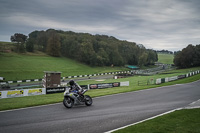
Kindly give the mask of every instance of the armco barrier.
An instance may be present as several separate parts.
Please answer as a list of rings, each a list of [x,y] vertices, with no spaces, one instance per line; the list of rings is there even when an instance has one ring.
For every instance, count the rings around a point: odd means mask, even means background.
[[[129,73],[132,71],[121,71],[119,72],[113,72],[101,73],[95,74],[83,75],[73,76],[61,77],[61,79],[64,79],[62,80],[67,79],[76,78],[89,77],[98,76],[107,75],[116,74],[125,73]],[[24,80],[12,81],[0,82],[0,85],[6,84],[9,83],[9,84],[16,83],[31,82],[35,82],[42,81],[42,79],[30,79],[28,80]]]

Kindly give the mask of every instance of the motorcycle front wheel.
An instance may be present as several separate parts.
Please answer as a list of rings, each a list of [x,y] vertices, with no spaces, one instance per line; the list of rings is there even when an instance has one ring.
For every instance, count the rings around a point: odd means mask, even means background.
[[[66,108],[72,108],[74,104],[73,98],[72,100],[70,97],[64,97],[63,104]]]
[[[87,95],[85,95],[85,103],[87,106],[91,106],[93,102],[91,97]]]

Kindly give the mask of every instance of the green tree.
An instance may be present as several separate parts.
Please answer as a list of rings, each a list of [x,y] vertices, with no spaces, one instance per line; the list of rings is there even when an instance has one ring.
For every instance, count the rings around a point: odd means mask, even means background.
[[[17,52],[24,53],[25,51],[25,46],[24,45],[27,39],[27,36],[20,33],[15,33],[15,34],[11,36],[10,40],[12,41],[10,42],[17,42],[16,49]]]
[[[49,54],[49,55],[57,57],[60,56],[60,50],[61,46],[60,41],[60,37],[57,33],[53,31],[53,32],[50,33],[50,36],[48,40],[47,47],[47,54]]]
[[[91,43],[89,42],[85,43],[87,42],[84,42],[81,44],[80,51],[77,52],[80,52],[80,61],[85,63],[89,65],[93,65],[96,63],[94,62],[95,60],[96,55],[94,51]]]
[[[48,39],[52,37],[52,33],[54,32],[54,34],[57,32],[53,31],[44,32],[46,31],[44,31],[42,31],[38,33],[37,38],[37,42],[38,50],[45,52],[46,52],[48,41]]]
[[[144,51],[140,57],[139,56],[139,60],[138,64],[140,67],[146,65],[147,63],[148,54],[145,52]]]
[[[154,65],[154,64],[158,59],[157,53],[154,51],[149,49],[149,50],[146,51],[148,52],[147,63],[149,65]]]
[[[27,40],[26,45],[26,50],[29,52],[34,52],[34,41],[35,43],[34,39],[31,38]]]
[[[198,45],[196,45],[195,49],[195,53],[193,61],[194,61],[194,66],[200,66],[200,44]]]
[[[99,48],[97,55],[97,58],[96,62],[98,66],[104,66],[108,64],[109,64],[109,58],[107,54],[103,48]]]
[[[174,64],[180,68],[187,68],[195,66],[195,62],[194,60],[196,56],[196,54],[195,47],[191,44],[189,45],[180,52],[176,54],[174,60]]]
[[[151,51],[146,49],[142,44],[138,45],[134,42],[122,41],[115,38],[111,36],[103,35],[93,35],[86,33],[77,33],[70,31],[65,31],[50,29],[44,31],[35,31],[29,34],[29,38],[27,44],[27,51],[32,51],[31,48],[45,52],[50,55],[54,56],[58,56],[60,55],[71,58],[78,61],[85,63],[89,65],[105,66],[109,66],[112,64],[116,66],[122,66],[126,64],[136,65],[140,64],[141,65],[147,65],[152,64],[156,59],[157,54]],[[60,37],[53,37],[56,35],[52,35],[52,33],[56,34]],[[144,54],[146,52],[147,56]]]

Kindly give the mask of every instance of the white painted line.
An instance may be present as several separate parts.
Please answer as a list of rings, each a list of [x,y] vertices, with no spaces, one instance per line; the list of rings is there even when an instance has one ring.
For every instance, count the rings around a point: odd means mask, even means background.
[[[132,126],[143,122],[149,120],[156,118],[160,116],[162,116],[173,112],[179,110],[183,109],[181,108],[177,108],[179,109],[175,109],[161,114],[148,118],[138,122],[127,125],[116,129],[114,129],[110,131],[104,132],[107,133],[111,133],[118,130],[126,128],[130,126]]]
[[[182,109],[195,109],[200,108],[200,106],[194,106],[192,107],[186,107]]]
[[[200,98],[199,100],[193,102],[188,105],[192,105],[198,102],[200,102]]]
[[[14,111],[23,110],[35,108],[43,107],[55,105],[59,104],[63,104],[61,103],[55,103],[53,104],[41,105],[30,107],[23,108],[15,109],[10,110],[0,111],[0,113],[6,112],[10,112]]]

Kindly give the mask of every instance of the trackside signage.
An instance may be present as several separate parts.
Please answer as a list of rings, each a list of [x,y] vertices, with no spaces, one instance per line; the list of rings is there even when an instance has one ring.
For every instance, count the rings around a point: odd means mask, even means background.
[[[49,88],[44,88],[28,89],[17,90],[7,91],[0,91],[0,99],[7,98],[21,97],[26,96],[40,95],[56,93],[61,93],[70,88],[67,86],[65,87]],[[125,81],[125,82],[106,83],[98,84],[82,85],[80,86],[84,89],[96,89],[109,88],[123,86],[129,86],[129,81]]]
[[[89,86],[89,89],[98,89],[109,88],[116,87],[125,86],[129,86],[129,81],[123,81],[125,82],[121,82],[107,83],[94,84],[90,84]]]
[[[115,82],[117,83],[108,83],[94,84],[90,84],[89,87],[91,89],[101,89],[106,88],[119,87],[120,86],[120,82]]]
[[[36,89],[28,89],[18,90],[4,91],[0,91],[0,99],[3,98],[10,98],[19,97],[28,96],[39,95],[46,94],[46,89],[44,88],[40,88]]]
[[[28,89],[28,94],[26,95],[30,96],[37,95],[42,95],[42,89],[30,89],[29,91]]]
[[[64,92],[66,87],[56,87],[54,88],[46,88],[46,94],[57,93],[59,93]]]
[[[23,96],[24,92],[23,90],[15,90],[13,91],[8,91],[7,94],[7,98],[18,97],[19,97]]]

